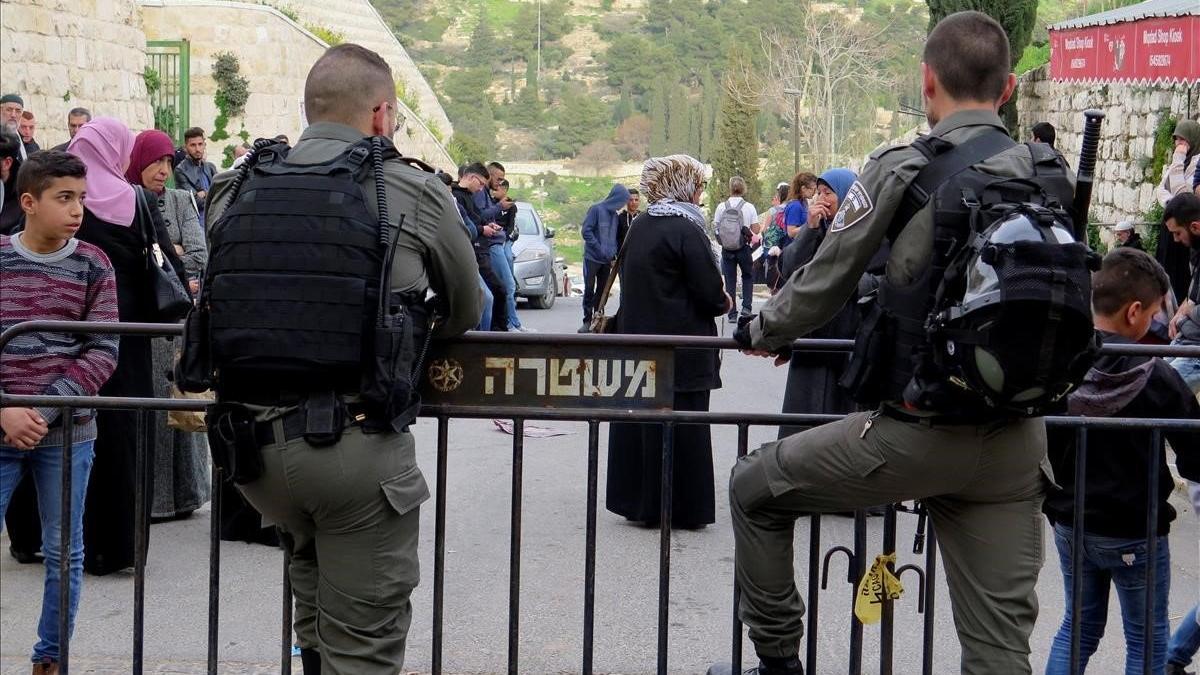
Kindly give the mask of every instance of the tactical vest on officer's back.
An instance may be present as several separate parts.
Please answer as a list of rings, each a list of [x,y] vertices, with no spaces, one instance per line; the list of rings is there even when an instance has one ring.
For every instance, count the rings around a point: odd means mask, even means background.
[[[890,400],[919,410],[976,418],[1037,415],[1065,396],[1085,374],[1097,350],[1090,312],[1090,270],[1098,258],[1074,238],[1070,215],[1065,210],[1074,193],[1064,160],[1049,145],[1029,143],[1035,174],[1015,179],[985,173],[975,165],[1016,145],[1006,134],[992,130],[956,146],[938,138],[921,138],[912,145],[930,160],[908,189],[886,238],[890,246],[917,212],[932,203],[932,254],[924,270],[909,284],[901,286],[882,277],[877,296],[864,300],[864,317],[853,355],[842,382],[861,403],[872,406]],[[968,294],[970,284],[990,285],[987,299]]]

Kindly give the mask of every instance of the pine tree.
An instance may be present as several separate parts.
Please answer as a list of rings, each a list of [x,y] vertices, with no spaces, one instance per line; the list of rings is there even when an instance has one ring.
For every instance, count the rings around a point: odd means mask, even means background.
[[[701,113],[700,136],[700,153],[698,157],[706,162],[711,156],[716,134],[716,125],[720,102],[720,86],[710,71],[705,71],[701,81],[701,85],[703,93],[700,109]]]
[[[972,10],[983,12],[996,20],[1006,31],[1010,45],[1010,68],[1018,62],[1031,40],[1036,22],[1038,0],[926,0],[929,10],[929,31],[948,15],[959,11]],[[1018,134],[1017,123],[1016,90],[1012,97],[1000,110],[1000,114],[1012,134]]]
[[[676,83],[671,86],[669,90],[671,93],[667,100],[668,121],[667,134],[667,150],[669,154],[688,153],[690,144],[689,125],[689,120],[691,112],[691,104],[684,89]]]
[[[621,88],[620,98],[614,108],[613,117],[614,125],[618,126],[634,113],[632,98],[629,86],[625,86]]]
[[[650,109],[651,128],[650,145],[650,155],[655,156],[667,155],[668,141],[668,119],[667,102],[663,84],[660,80],[655,86],[651,94]]]
[[[758,108],[733,93],[739,88],[732,86],[729,78],[744,71],[749,58],[743,47],[735,46],[729,52],[728,63],[721,93],[716,139],[710,158],[713,169],[713,177],[709,184],[711,203],[716,203],[729,197],[728,184],[731,177],[739,175],[745,179],[747,186],[746,199],[752,203],[760,204],[761,188],[758,173],[758,148],[756,126]]]

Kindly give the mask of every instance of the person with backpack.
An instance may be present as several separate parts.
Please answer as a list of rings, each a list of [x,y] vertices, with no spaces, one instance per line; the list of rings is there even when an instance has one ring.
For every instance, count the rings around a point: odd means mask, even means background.
[[[305,674],[391,675],[403,670],[407,634],[412,618],[410,596],[418,582],[419,506],[430,497],[409,428],[420,405],[414,390],[423,371],[420,357],[432,337],[453,337],[475,326],[480,316],[479,276],[472,247],[449,190],[426,164],[400,156],[391,140],[399,126],[393,71],[376,52],[345,42],[326,50],[312,67],[305,82],[304,105],[310,123],[294,146],[260,144],[240,169],[215,178],[209,205],[210,256],[200,302],[186,320],[183,356],[175,379],[186,392],[212,386],[218,399],[206,417],[214,462],[265,518],[277,524],[290,558],[290,576],[295,598],[294,627]]]
[[[1042,412],[1082,379],[1097,349],[1089,304],[1091,251],[1073,238],[1071,220],[1063,208],[1074,200],[1073,181],[1062,159],[1045,144],[1016,144],[996,112],[1014,91],[1009,42],[1002,25],[981,12],[965,11],[948,15],[932,29],[923,49],[922,84],[931,133],[910,145],[877,150],[846,194],[815,256],[733,337],[745,352],[788,362],[791,342],[820,328],[841,310],[881,248],[887,247],[886,272],[859,305],[866,310],[843,381],[867,411],[763,445],[737,461],[730,478],[730,509],[736,544],[736,581],[742,592],[739,613],[759,658],[756,675],[800,675],[805,671],[800,655],[805,609],[794,569],[794,524],[800,515],[844,511],[921,498],[937,530],[962,657],[958,671],[966,675],[1031,674],[1029,639],[1037,616],[1036,583],[1043,562],[1041,505],[1050,477]],[[1023,286],[1024,274],[1048,262],[1060,273]],[[730,673],[728,664],[716,664],[709,674]]]
[[[1169,632],[1168,601],[1171,573],[1168,533],[1177,511],[1168,503],[1175,484],[1162,445],[1155,446],[1149,429],[1108,429],[1086,435],[1083,555],[1077,563],[1072,556],[1075,493],[1082,487],[1075,482],[1078,446],[1076,429],[1059,427],[1048,430],[1049,454],[1058,486],[1047,494],[1044,510],[1054,529],[1054,539],[1063,575],[1065,615],[1051,645],[1046,675],[1070,674],[1071,634],[1076,621],[1080,632],[1080,670],[1083,674],[1105,631],[1111,586],[1119,599],[1126,646],[1125,673],[1141,673],[1146,646],[1143,641],[1148,596],[1147,571],[1154,567],[1154,587],[1148,590],[1154,604],[1152,673],[1162,673],[1166,663]],[[1200,419],[1200,405],[1180,374],[1161,359],[1140,355],[1105,355],[1096,362],[1081,386],[1068,397],[1069,414],[1090,417]],[[1106,345],[1136,344],[1145,335],[1171,286],[1165,271],[1149,254],[1124,246],[1109,253],[1092,281],[1094,321]],[[1200,481],[1200,436],[1192,432],[1166,431],[1181,476]],[[1151,461],[1159,484],[1155,556],[1147,555],[1148,484]],[[1082,575],[1081,615],[1071,616],[1075,570]]]
[[[729,180],[730,198],[717,205],[714,215],[714,225],[716,238],[722,249],[721,266],[726,290],[732,298],[737,296],[737,271],[741,271],[741,315],[748,316],[752,310],[754,278],[751,250],[752,228],[757,226],[758,214],[755,206],[745,199],[746,183],[742,176],[734,176]],[[738,313],[731,309],[728,315],[729,322],[737,323]]]

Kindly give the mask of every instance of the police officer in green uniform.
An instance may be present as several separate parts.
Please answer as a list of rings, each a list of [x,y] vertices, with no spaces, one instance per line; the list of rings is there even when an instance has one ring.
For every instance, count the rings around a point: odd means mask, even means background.
[[[794,579],[794,521],[802,514],[842,511],[922,498],[937,529],[962,653],[961,672],[973,675],[1030,673],[1029,638],[1038,612],[1035,587],[1043,556],[1041,504],[1045,485],[1052,479],[1046,457],[1045,429],[1041,418],[970,420],[889,400],[876,409],[761,446],[735,464],[730,483],[731,512],[736,541],[736,578],[742,593],[739,613],[760,658],[759,675],[804,673],[799,654],[805,608]],[[840,309],[883,244],[908,187],[929,159],[910,145],[876,152],[850,191],[817,255],[735,336],[748,353],[774,355],[828,321]],[[932,137],[956,146],[1003,125],[997,111],[1013,92],[1008,39],[1000,24],[980,12],[960,12],[945,18],[930,33],[923,53],[923,90]],[[931,203],[914,214],[894,240],[886,264],[886,281],[896,288],[916,283],[933,256],[933,223]],[[1034,165],[1030,148],[1016,145],[972,166],[996,177],[1032,177]],[[718,664],[709,673],[729,672]]]
[[[295,597],[295,628],[305,672],[363,675],[400,672],[411,618],[410,593],[418,583],[418,507],[430,494],[416,460],[413,436],[382,424],[368,430],[361,414],[355,414],[355,396],[345,396],[338,406],[350,415],[336,443],[314,445],[296,429],[296,406],[252,406],[261,443],[262,475],[238,488],[268,521],[278,525],[291,555],[290,575]],[[382,164],[389,221],[399,224],[390,279],[392,293],[421,300],[430,292],[437,295],[436,337],[456,336],[478,323],[481,309],[474,255],[449,192],[434,174],[419,170],[399,160]],[[368,136],[392,137],[399,125],[393,71],[379,55],[358,45],[342,44],[329,49],[313,66],[305,82],[305,110],[310,124],[287,156],[287,163],[313,165],[328,162]],[[219,176],[210,192],[209,224],[216,223],[227,209],[233,172]],[[372,216],[377,216],[373,171],[366,171],[361,185]]]

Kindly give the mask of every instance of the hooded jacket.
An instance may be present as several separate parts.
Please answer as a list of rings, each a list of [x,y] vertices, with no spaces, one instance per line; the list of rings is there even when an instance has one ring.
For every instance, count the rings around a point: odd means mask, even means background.
[[[587,260],[603,264],[611,262],[616,256],[618,249],[617,237],[618,223],[617,213],[625,206],[629,199],[629,190],[623,185],[618,184],[613,186],[605,200],[590,207],[581,226],[581,233],[584,240],[584,255]]]
[[[1088,534],[1128,539],[1145,538],[1150,453],[1158,454],[1158,536],[1166,535],[1177,513],[1167,500],[1175,486],[1162,449],[1152,448],[1151,430],[1104,429],[1087,434],[1086,483],[1084,529]],[[1162,359],[1143,356],[1102,355],[1068,401],[1070,414],[1097,417],[1173,418],[1200,419],[1200,406],[1181,376]],[[1048,453],[1059,488],[1050,490],[1042,508],[1052,522],[1070,527],[1074,516],[1076,437],[1075,429],[1052,428],[1048,430]],[[1200,433],[1166,431],[1165,435],[1176,455],[1179,473],[1190,480],[1200,480]],[[1106,332],[1102,334],[1105,344],[1134,344],[1129,339]]]
[[[1159,201],[1163,205],[1173,197],[1191,190],[1194,184],[1197,167],[1200,162],[1200,123],[1193,120],[1181,120],[1173,132],[1173,136],[1187,139],[1190,149],[1185,153],[1176,152],[1172,149],[1173,153],[1164,169],[1163,177],[1158,190]]]

